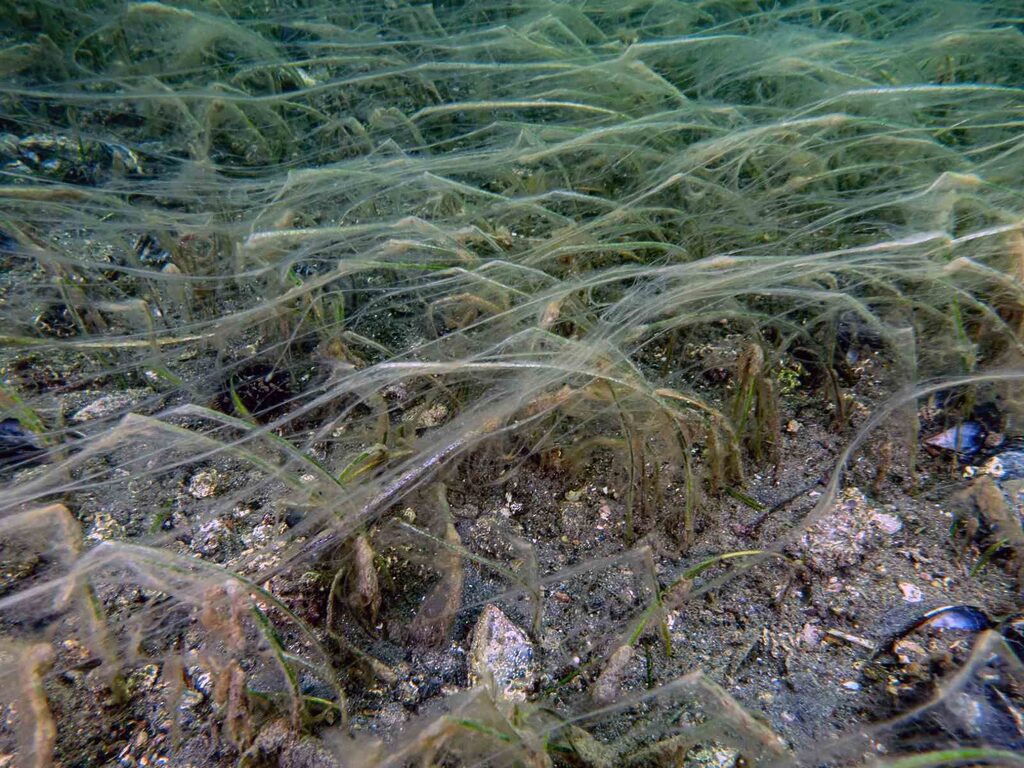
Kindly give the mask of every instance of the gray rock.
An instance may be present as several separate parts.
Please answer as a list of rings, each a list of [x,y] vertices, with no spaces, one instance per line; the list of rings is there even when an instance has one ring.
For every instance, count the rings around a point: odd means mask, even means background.
[[[902,526],[898,518],[880,512],[871,505],[864,493],[854,487],[848,487],[841,492],[831,510],[807,530],[801,538],[797,547],[799,554],[812,570],[828,575],[860,563],[867,553],[879,547],[887,535],[898,532]]]
[[[71,421],[79,423],[105,418],[129,411],[149,393],[145,389],[127,389],[122,391],[111,393],[98,398],[74,413],[71,417]]]
[[[534,685],[536,670],[534,648],[525,632],[509,620],[501,610],[492,604],[488,604],[481,614],[473,630],[469,661],[469,676],[471,684],[477,685],[493,678],[495,690],[511,700],[525,700],[528,692]]]

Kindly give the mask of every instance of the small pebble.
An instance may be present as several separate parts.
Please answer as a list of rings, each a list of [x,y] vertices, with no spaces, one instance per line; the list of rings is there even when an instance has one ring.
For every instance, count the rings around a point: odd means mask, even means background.
[[[420,428],[431,428],[439,426],[447,420],[449,413],[448,407],[441,403],[435,403],[418,414],[416,421],[416,426]]]
[[[904,601],[911,603],[919,603],[924,599],[924,595],[920,588],[908,582],[900,582],[898,586],[903,596]]]
[[[861,685],[855,681],[846,681],[842,683],[842,687],[848,690],[853,691],[858,691],[861,689]]]
[[[805,623],[798,636],[800,644],[808,646],[816,646],[821,640],[824,634],[821,629],[810,623]]]
[[[876,512],[873,516],[876,525],[884,532],[891,535],[899,532],[902,528],[902,521],[894,515]]]

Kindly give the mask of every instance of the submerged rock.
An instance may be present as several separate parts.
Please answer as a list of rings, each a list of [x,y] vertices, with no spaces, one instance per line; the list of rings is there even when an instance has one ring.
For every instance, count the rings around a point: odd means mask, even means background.
[[[493,604],[487,604],[480,616],[473,631],[469,659],[469,676],[471,684],[477,685],[493,678],[496,691],[513,700],[525,700],[527,694],[533,686],[536,673],[534,648],[525,632],[508,619],[502,611]]]
[[[807,530],[801,538],[798,547],[799,554],[811,569],[826,575],[858,564],[868,552],[880,546],[885,537],[899,531],[903,525],[896,516],[878,512],[859,489],[851,487],[842,491],[831,511]]]
[[[75,412],[71,417],[71,422],[80,423],[101,419],[119,415],[132,409],[148,394],[147,390],[136,388],[131,388],[124,390],[110,393],[102,396]]]

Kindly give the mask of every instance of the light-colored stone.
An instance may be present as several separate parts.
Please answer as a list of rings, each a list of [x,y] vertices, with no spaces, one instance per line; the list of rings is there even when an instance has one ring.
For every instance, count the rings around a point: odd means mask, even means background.
[[[488,604],[481,613],[473,631],[469,659],[469,676],[471,684],[478,685],[490,679],[494,681],[495,690],[511,700],[525,700],[528,692],[533,686],[536,673],[534,648],[525,632],[508,619],[502,611],[493,604]]]
[[[686,754],[684,764],[693,768],[730,768],[736,765],[740,754],[737,750],[714,743],[697,745]]]
[[[96,513],[93,519],[93,523],[86,537],[87,539],[98,542],[106,541],[119,540],[126,538],[126,531],[123,525],[114,519],[109,513],[101,511]]]
[[[908,582],[900,582],[898,586],[903,596],[903,600],[909,603],[918,603],[924,601],[924,595],[921,589],[914,585]]]
[[[877,512],[873,514],[873,519],[880,530],[887,534],[891,535],[899,532],[902,528],[902,521],[894,515]]]
[[[882,529],[877,520],[878,513],[870,504],[864,493],[855,487],[848,487],[840,493],[833,507],[820,519],[804,533],[799,542],[799,553],[811,569],[825,575],[831,575],[841,570],[859,564],[868,552],[878,547],[882,541]]]
[[[75,412],[71,417],[71,421],[80,423],[120,414],[128,411],[146,395],[147,391],[143,389],[127,389],[102,396]]]

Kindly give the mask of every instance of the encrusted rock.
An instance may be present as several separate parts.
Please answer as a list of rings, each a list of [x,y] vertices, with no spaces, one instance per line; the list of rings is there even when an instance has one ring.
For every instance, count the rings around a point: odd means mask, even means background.
[[[192,542],[192,549],[202,555],[209,556],[217,554],[225,543],[229,540],[231,533],[220,518],[215,518],[203,524],[196,533]]]
[[[840,493],[833,508],[805,532],[798,545],[799,554],[810,568],[820,573],[828,575],[860,563],[867,553],[880,545],[885,535],[897,532],[903,526],[895,516],[880,513],[872,507],[863,493],[855,487],[849,487]]]
[[[469,660],[469,676],[471,684],[476,685],[493,678],[496,691],[513,700],[525,700],[528,691],[532,688],[536,672],[533,646],[525,632],[509,620],[501,610],[492,604],[487,604],[480,616],[473,631]]]
[[[126,534],[125,527],[106,512],[102,511],[95,513],[93,523],[86,537],[87,539],[98,542],[124,539]]]
[[[730,768],[738,763],[739,754],[737,750],[714,743],[698,745],[688,752],[685,759],[685,764],[694,768]]]
[[[79,423],[104,418],[130,410],[148,393],[144,389],[128,389],[102,396],[77,411],[71,417],[71,421]]]
[[[189,479],[188,486],[188,493],[197,499],[207,498],[214,495],[217,492],[220,481],[220,475],[215,469],[209,469],[198,472]]]
[[[242,762],[263,765],[275,765],[281,768],[340,768],[341,764],[324,742],[316,737],[298,734],[285,720],[277,720],[261,728],[252,746],[245,753],[247,760]],[[353,747],[346,743],[349,750]]]

